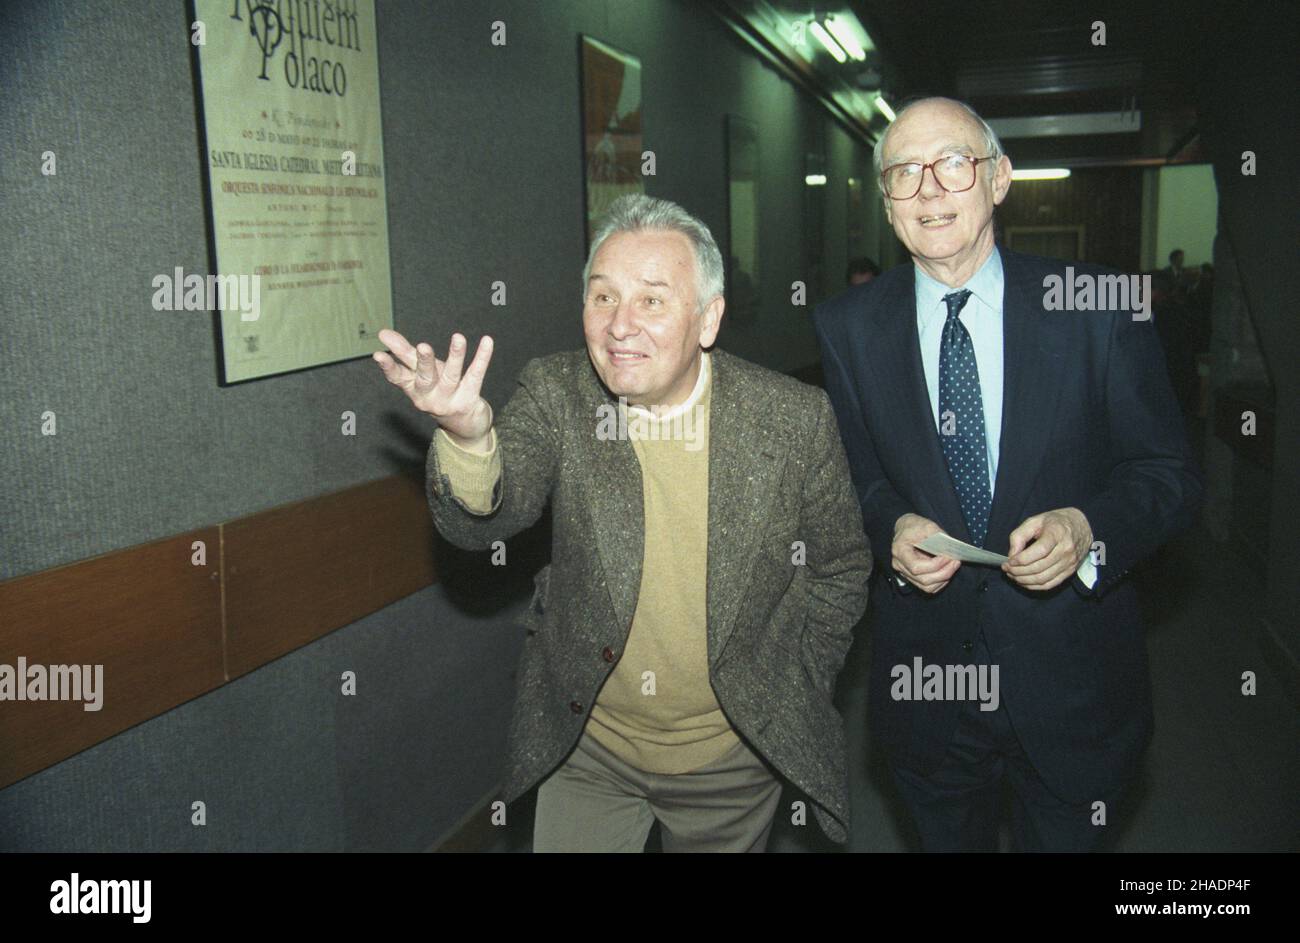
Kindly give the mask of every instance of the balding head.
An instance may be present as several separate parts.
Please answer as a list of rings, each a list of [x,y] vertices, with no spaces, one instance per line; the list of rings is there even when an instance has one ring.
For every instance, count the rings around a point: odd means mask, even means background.
[[[921,106],[932,107],[949,110],[956,108],[962,112],[979,127],[986,147],[984,153],[1000,157],[1005,153],[997,135],[992,128],[971,106],[958,100],[942,97],[929,97],[911,102],[899,109],[894,120],[876,142],[873,149],[873,161],[878,187],[882,186],[880,176],[883,169],[883,157],[886,141],[890,133],[909,112]]]
[[[993,251],[992,209],[1003,201],[1010,186],[1011,166],[991,128],[967,106],[952,99],[934,98],[916,101],[903,109],[877,144],[874,160],[882,173],[902,164],[912,164],[911,180],[919,180],[919,191],[902,199],[893,199],[886,193],[881,173],[876,174],[890,223],[916,263],[925,273],[954,288],[966,282]],[[935,162],[947,160],[942,169],[947,185],[935,176]],[[931,165],[921,172],[919,165]]]

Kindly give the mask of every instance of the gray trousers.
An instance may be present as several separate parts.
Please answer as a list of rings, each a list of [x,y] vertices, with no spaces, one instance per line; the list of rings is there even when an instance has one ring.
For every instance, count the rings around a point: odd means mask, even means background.
[[[764,852],[783,787],[768,765],[743,742],[715,761],[695,771],[673,775],[647,773],[628,765],[585,733],[568,760],[543,782],[538,791],[534,836],[534,852],[642,852],[653,821],[659,820],[664,852]]]

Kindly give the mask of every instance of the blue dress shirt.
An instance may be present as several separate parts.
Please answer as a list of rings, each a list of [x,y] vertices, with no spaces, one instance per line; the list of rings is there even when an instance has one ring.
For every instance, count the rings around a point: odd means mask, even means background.
[[[1003,365],[1003,311],[1004,277],[1000,255],[996,249],[965,285],[949,287],[925,274],[918,265],[915,269],[915,293],[917,324],[923,368],[936,428],[940,429],[939,410],[939,363],[943,328],[947,317],[947,307],[943,299],[946,294],[965,289],[973,292],[959,315],[971,338],[978,369],[983,407],[990,496],[994,495],[1000,443],[1004,374]]]

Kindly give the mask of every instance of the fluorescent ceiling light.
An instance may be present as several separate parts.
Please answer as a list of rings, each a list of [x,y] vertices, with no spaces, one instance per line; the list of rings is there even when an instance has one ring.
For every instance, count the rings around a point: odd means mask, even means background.
[[[854,36],[852,28],[847,21],[837,17],[828,17],[825,21],[825,27],[848,55],[856,61],[863,61],[866,57],[865,51]]]
[[[1068,169],[1062,168],[1046,168],[1042,169],[1013,169],[1012,180],[1051,180],[1068,178],[1072,172]]]
[[[827,182],[827,177],[823,174],[810,174],[805,177],[805,183],[809,186],[824,186]]]
[[[875,107],[887,120],[891,122],[895,120],[895,113],[882,96],[878,94],[875,99]]]
[[[847,55],[820,23],[815,20],[810,23],[809,30],[819,41],[838,63],[843,63],[847,61]]]

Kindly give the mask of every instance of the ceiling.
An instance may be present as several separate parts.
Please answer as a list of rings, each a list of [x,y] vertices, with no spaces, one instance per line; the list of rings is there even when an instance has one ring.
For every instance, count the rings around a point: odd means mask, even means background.
[[[1050,0],[922,0],[838,0],[816,4],[794,0],[720,0],[732,26],[770,61],[776,60],[828,106],[844,124],[868,140],[882,133],[888,122],[873,105],[878,92],[893,106],[922,95],[945,95],[966,101],[995,125],[1016,166],[1150,165],[1198,160],[1196,88],[1220,26],[1227,27],[1233,5],[1209,0],[1089,0],[1085,3]],[[874,44],[865,61],[838,63],[816,43],[799,50],[788,42],[790,23],[829,16],[854,16]],[[1056,117],[1054,121],[1021,121],[1007,130],[996,119]],[[1102,37],[1096,22],[1104,24],[1104,46],[1093,41]]]
[[[1140,131],[1008,138],[1008,152],[1023,165],[1158,162],[1195,158],[1196,86],[1220,19],[1231,11],[1231,5],[1198,1],[1090,0],[1086,3],[1016,0],[994,3],[965,0],[927,0],[922,4],[888,0],[850,0],[849,5],[886,56],[885,82],[895,101],[926,94],[944,94],[969,102],[984,118],[1138,112]],[[1105,45],[1094,44],[1096,22],[1104,23]]]

